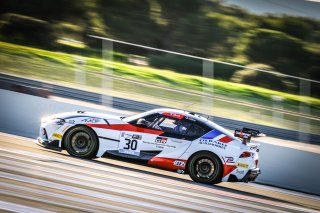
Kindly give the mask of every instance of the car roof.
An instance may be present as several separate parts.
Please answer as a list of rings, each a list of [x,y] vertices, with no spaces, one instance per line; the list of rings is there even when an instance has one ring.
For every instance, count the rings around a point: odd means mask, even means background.
[[[193,112],[191,112],[183,110],[168,108],[158,108],[160,109],[155,109],[148,112],[163,114],[168,115],[172,114],[172,117],[177,117],[176,114],[193,119],[205,124],[211,128],[214,129],[216,129],[224,133],[230,137],[234,139],[237,139],[234,135],[227,130],[221,126],[210,120],[209,119],[202,116]]]
[[[181,119],[185,117],[189,119],[193,119],[197,121],[207,125],[208,127],[212,129],[216,129],[222,132],[232,138],[238,140],[234,135],[227,130],[221,126],[206,118],[198,114],[184,110],[168,108],[157,108],[159,109],[155,109],[126,118],[132,120],[147,116],[156,113],[175,118]]]
[[[160,108],[149,111],[150,112],[155,113],[164,114],[170,117],[178,117],[178,115],[180,115],[186,117],[202,122],[206,122],[210,121],[206,118],[200,115],[193,112],[188,111],[184,110],[168,108]]]

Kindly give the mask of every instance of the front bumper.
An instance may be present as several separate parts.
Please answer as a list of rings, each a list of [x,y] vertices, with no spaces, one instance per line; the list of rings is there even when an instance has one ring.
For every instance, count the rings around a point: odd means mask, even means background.
[[[45,148],[51,149],[57,151],[62,151],[61,147],[59,147],[59,140],[55,140],[51,141],[42,139],[43,138],[38,137],[35,141],[36,144]]]
[[[228,181],[231,182],[246,182],[246,183],[248,182],[255,181],[255,180],[261,172],[259,168],[253,168],[255,169],[250,169],[243,178],[239,180],[235,175],[231,174],[229,177]]]

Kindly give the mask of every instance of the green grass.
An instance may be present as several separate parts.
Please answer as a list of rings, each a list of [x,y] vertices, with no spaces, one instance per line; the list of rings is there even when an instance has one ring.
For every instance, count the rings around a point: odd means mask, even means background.
[[[212,89],[215,96],[234,100],[234,104],[221,101],[216,101],[208,100],[208,107],[202,106],[203,98],[190,94],[182,94],[178,92],[170,91],[139,84],[124,81],[117,79],[113,81],[112,86],[113,90],[109,92],[116,96],[128,98],[128,94],[132,99],[176,107],[183,108],[190,108],[189,110],[218,114],[222,116],[269,125],[275,125],[270,111],[258,109],[252,109],[252,107],[237,105],[236,100],[267,106],[273,106],[272,97],[274,95],[283,97],[284,101],[280,104],[283,109],[299,112],[299,105],[310,106],[310,114],[319,116],[320,104],[320,100],[315,98],[285,93],[248,85],[234,83],[178,73],[170,70],[162,70],[149,67],[137,66],[124,63],[117,61],[112,62],[108,61],[104,61],[104,66],[113,68],[113,72],[107,71],[103,72],[103,62],[100,58],[88,57],[81,56],[85,63],[80,66],[75,63],[79,56],[60,52],[55,52],[8,43],[0,42],[0,62],[1,72],[45,80],[53,82],[68,83],[72,86],[77,87],[75,80],[75,74],[79,69],[85,70],[86,82],[83,88],[89,90],[93,90],[99,92],[106,92],[101,90],[102,78],[102,73],[111,74],[115,76],[133,80],[149,84],[167,87],[168,88],[182,90],[189,92],[204,93],[212,95]],[[285,128],[296,129],[300,118],[293,116],[284,116],[288,120],[283,124],[279,125]],[[312,132],[319,132],[318,121],[311,121],[310,123],[315,126]],[[215,111],[206,109],[213,104]],[[248,118],[247,113],[255,115]],[[192,102],[192,107],[188,105]]]

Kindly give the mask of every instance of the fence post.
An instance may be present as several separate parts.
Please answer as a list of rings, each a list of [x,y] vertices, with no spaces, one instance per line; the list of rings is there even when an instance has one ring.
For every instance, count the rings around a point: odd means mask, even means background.
[[[203,94],[206,95],[206,96],[202,96],[202,111],[209,115],[209,116],[213,116],[214,112],[214,99],[209,97],[208,96],[213,96],[214,94],[214,86],[213,82],[209,81],[209,79],[212,80],[214,79],[214,62],[206,60],[201,60],[203,61],[202,68],[202,77],[203,75],[202,90]],[[207,82],[205,81],[206,79],[207,81]]]
[[[309,136],[310,128],[310,120],[302,116],[300,116],[299,119],[299,141],[304,142],[310,142],[310,134]],[[300,79],[300,95],[303,96],[310,96],[310,81]],[[311,110],[310,111],[310,107],[308,104],[301,102],[300,101],[299,110],[301,114],[304,114],[309,115]]]
[[[75,56],[74,59],[76,63],[75,76],[75,83],[85,85],[86,83],[86,74],[84,70],[84,65],[86,62],[86,61],[83,57],[77,56]]]
[[[102,90],[101,99],[101,103],[103,106],[107,106],[112,107],[113,105],[112,88],[113,90],[113,80],[111,77],[113,74],[113,43],[112,41],[102,40],[102,77],[101,86]]]

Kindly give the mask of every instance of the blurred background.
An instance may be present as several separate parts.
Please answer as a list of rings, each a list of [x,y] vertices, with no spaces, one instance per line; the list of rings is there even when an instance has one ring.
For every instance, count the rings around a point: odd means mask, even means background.
[[[213,116],[218,122],[220,118],[230,119],[228,127],[233,128],[230,122],[237,121],[246,122],[253,127],[257,124],[267,127],[274,127],[300,133],[298,140],[315,143],[309,135],[319,135],[320,105],[319,83],[320,79],[320,2],[298,0],[284,1],[183,0],[162,1],[156,0],[135,1],[131,0],[27,0],[1,0],[0,5],[0,61],[1,73],[79,89],[101,95],[95,102],[113,107],[115,98],[129,100],[126,104],[136,102],[185,109]],[[163,52],[105,40],[90,35],[109,38],[190,55],[198,58]],[[132,111],[145,110],[139,106]],[[74,94],[80,99],[81,94]]]

